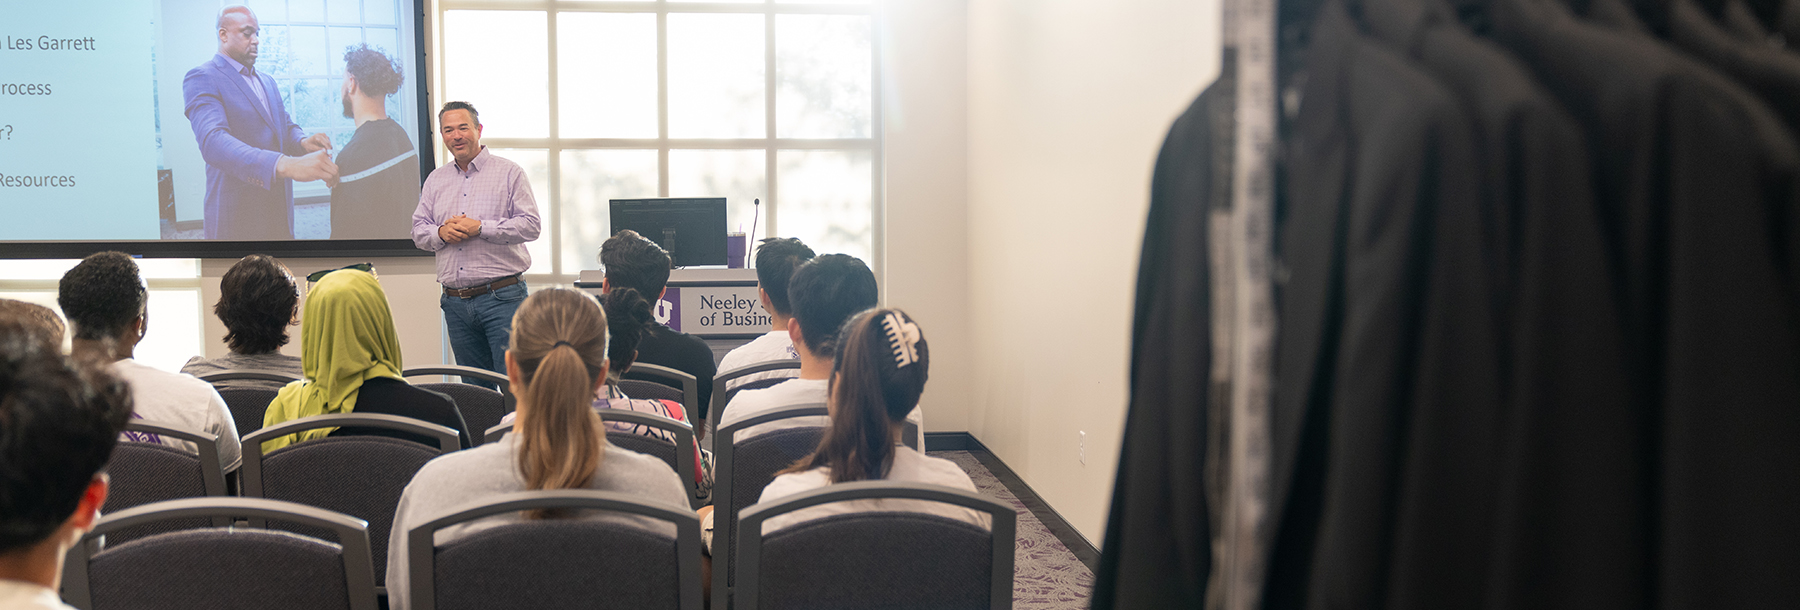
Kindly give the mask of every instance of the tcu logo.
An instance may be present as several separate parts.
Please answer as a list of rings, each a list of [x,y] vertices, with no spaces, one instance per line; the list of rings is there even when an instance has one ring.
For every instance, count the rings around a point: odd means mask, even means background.
[[[659,300],[656,304],[653,314],[657,322],[660,324],[668,325],[673,315],[674,304],[668,300]]]

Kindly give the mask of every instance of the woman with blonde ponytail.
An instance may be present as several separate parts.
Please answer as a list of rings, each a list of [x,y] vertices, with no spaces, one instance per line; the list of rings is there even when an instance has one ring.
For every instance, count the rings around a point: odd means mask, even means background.
[[[443,515],[460,506],[512,492],[551,489],[590,489],[628,493],[675,506],[687,506],[686,490],[671,468],[662,460],[607,444],[602,422],[592,407],[595,393],[605,382],[609,366],[607,320],[593,298],[573,290],[553,288],[529,296],[515,315],[506,362],[512,388],[519,398],[513,432],[495,443],[439,457],[423,467],[404,491],[395,517],[389,549],[406,549],[405,530]],[[498,516],[439,531],[438,544],[478,531],[526,519],[554,518],[568,516],[536,512],[511,516]],[[391,608],[407,609],[407,564],[404,552],[390,552],[387,583]],[[645,527],[673,531],[669,525],[644,520]]]

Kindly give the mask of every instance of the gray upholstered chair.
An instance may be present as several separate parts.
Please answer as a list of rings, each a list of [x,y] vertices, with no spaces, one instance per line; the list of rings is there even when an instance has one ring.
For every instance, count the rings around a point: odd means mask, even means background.
[[[801,363],[796,359],[788,359],[762,362],[718,373],[714,378],[708,417],[711,422],[719,421],[724,408],[735,395],[740,391],[766,388],[798,376]],[[754,380],[727,390],[727,383],[746,376],[771,371],[782,371],[788,374],[783,378]]]
[[[693,375],[668,367],[640,362],[632,364],[622,375],[618,385],[625,394],[635,399],[673,400],[681,404],[690,421],[695,420],[700,412],[698,382]]]
[[[320,509],[265,499],[223,497],[175,500],[136,507],[104,517],[68,553],[64,567],[63,594],[68,603],[84,610],[185,610],[197,608],[257,608],[265,610],[375,610],[377,601],[368,533],[362,520]],[[210,528],[176,531],[121,544],[102,544],[105,536],[159,521],[225,519],[242,517],[300,523],[327,533],[323,539],[252,528]]]
[[[457,431],[439,425],[394,415],[346,413],[303,418],[265,428],[243,438],[242,495],[288,501],[346,514],[366,521],[373,548],[377,583],[385,582],[389,533],[401,494],[416,472],[432,459],[460,448]],[[315,428],[344,426],[375,427],[432,437],[439,443],[435,447],[398,439],[374,436],[344,436],[305,441],[263,454],[262,441]],[[272,527],[316,536],[317,531],[285,522],[268,524]]]
[[[110,483],[102,514],[111,514],[142,505],[176,499],[228,495],[224,472],[218,457],[218,437],[214,434],[169,423],[144,420],[132,420],[126,424],[126,431],[158,435],[195,443],[197,454],[157,443],[122,440],[117,446],[108,467]],[[187,529],[229,525],[224,521],[191,520],[163,520],[153,524],[118,530],[109,538],[115,544],[159,533]]]
[[[732,547],[737,511],[757,502],[765,488],[779,472],[816,449],[825,430],[810,421],[808,426],[780,429],[733,442],[740,432],[753,426],[791,418],[820,418],[829,412],[823,403],[811,403],[782,408],[722,427],[717,431],[714,458],[715,466],[712,553],[714,563],[712,588],[715,602],[721,599],[721,592],[730,591]]]
[[[681,479],[695,510],[702,505],[693,475],[697,468],[693,447],[695,443],[693,430],[687,423],[653,414],[617,409],[603,409],[598,411],[604,422],[621,422],[650,427],[670,432],[675,438],[674,442],[608,428],[607,434],[609,442],[622,448],[659,458],[668,463]],[[512,431],[512,423],[505,423],[488,428],[484,436],[484,443],[496,442]],[[688,447],[687,451],[679,451],[677,447]]]
[[[516,396],[512,394],[509,381],[505,376],[489,371],[470,367],[442,365],[404,369],[402,375],[407,377],[431,375],[457,375],[476,378],[497,384],[500,390],[494,390],[473,384],[456,382],[434,382],[414,383],[419,387],[448,395],[455,401],[473,437],[475,432],[486,430],[499,423],[506,414],[514,411],[516,407]],[[480,437],[471,439],[476,445],[484,442]]]
[[[1006,610],[1012,607],[1016,514],[1011,507],[966,491],[941,486],[881,481],[863,481],[834,485],[746,508],[740,513],[733,600],[714,590],[714,609],[722,609],[729,600],[737,610],[777,609],[796,610],[851,608],[909,608]],[[801,522],[770,533],[762,533],[765,520],[824,503],[874,498],[927,500],[966,507],[991,516],[991,530],[945,516],[904,512],[871,512],[840,514]]]
[[[675,608],[697,610],[703,608],[699,520],[685,506],[656,504],[628,494],[587,490],[558,490],[511,493],[409,529],[408,533],[409,600],[412,610],[469,609],[495,610],[553,608]],[[616,511],[674,524],[674,537],[616,521],[575,519],[550,519],[507,524],[482,530],[434,547],[434,533],[446,527],[494,515],[546,508]]]
[[[231,412],[239,436],[247,435],[261,428],[267,407],[277,395],[277,390],[262,388],[216,388]],[[285,384],[300,380],[299,376],[277,371],[244,369],[221,371],[203,375],[198,378],[218,386],[220,382],[239,380],[273,381]]]

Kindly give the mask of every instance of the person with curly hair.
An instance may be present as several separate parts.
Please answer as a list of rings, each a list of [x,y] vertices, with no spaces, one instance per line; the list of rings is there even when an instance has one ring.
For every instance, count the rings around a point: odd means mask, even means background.
[[[229,354],[212,360],[197,355],[182,367],[181,372],[196,376],[230,370],[265,370],[302,376],[301,358],[280,353],[278,349],[289,342],[287,328],[298,323],[298,286],[289,269],[268,255],[254,254],[240,260],[225,273],[220,284],[221,295],[213,310],[227,330],[224,340],[230,350]],[[231,380],[214,383],[217,388],[250,388],[279,389],[285,383],[265,380]]]
[[[387,101],[405,82],[401,63],[378,50],[364,44],[349,49],[344,55],[345,63],[342,97],[344,117],[355,120],[356,132],[336,157],[340,176],[338,185],[332,189],[330,212],[333,238],[401,239],[410,235],[411,216],[420,194],[418,155],[411,135],[387,114]]]
[[[110,372],[130,385],[133,404],[133,418],[173,424],[217,435],[220,464],[229,473],[241,464],[240,440],[233,418],[220,394],[209,384],[190,375],[162,371],[134,360],[134,349],[147,333],[147,289],[135,262],[125,253],[110,251],[89,255],[59,280],[57,301],[73,330],[72,355],[79,359],[108,363]],[[127,434],[133,441],[154,442],[197,454],[199,449],[189,441],[133,432]]]

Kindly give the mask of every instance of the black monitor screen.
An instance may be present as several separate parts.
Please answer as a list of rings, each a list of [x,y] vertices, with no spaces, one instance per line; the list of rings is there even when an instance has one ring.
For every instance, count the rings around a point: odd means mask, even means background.
[[[655,242],[669,252],[676,267],[711,265],[725,265],[727,261],[726,198],[684,198],[610,199],[610,219],[612,232],[630,229]]]

